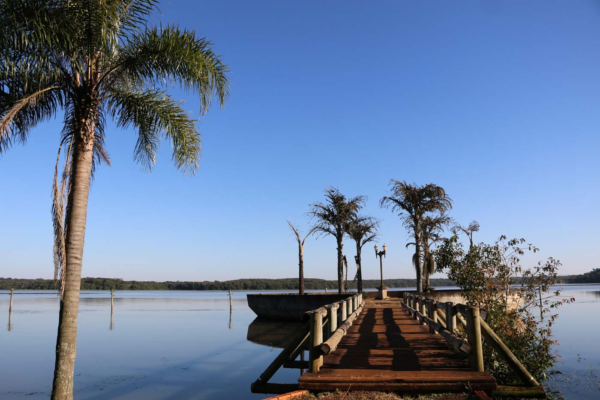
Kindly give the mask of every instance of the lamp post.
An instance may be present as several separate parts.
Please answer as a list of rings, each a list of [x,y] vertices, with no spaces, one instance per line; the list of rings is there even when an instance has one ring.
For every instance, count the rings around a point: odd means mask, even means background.
[[[387,290],[384,289],[383,275],[382,258],[385,257],[387,249],[387,245],[385,244],[384,243],[383,248],[380,252],[377,244],[374,246],[376,258],[379,257],[380,261],[380,273],[381,277],[380,294],[381,299],[385,299],[387,296]]]

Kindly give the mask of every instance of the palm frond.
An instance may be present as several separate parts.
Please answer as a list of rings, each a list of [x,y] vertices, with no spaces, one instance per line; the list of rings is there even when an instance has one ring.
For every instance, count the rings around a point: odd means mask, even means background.
[[[364,206],[366,199],[364,196],[357,196],[353,198],[348,198],[335,188],[331,187],[325,190],[326,203],[317,202],[310,205],[311,208],[308,214],[310,218],[316,221],[315,227],[317,232],[340,237],[347,233],[348,224],[358,216],[358,211]]]
[[[173,100],[166,92],[157,89],[139,92],[113,91],[108,100],[107,107],[109,112],[117,122],[118,126],[124,128],[135,127],[138,131],[138,140],[134,154],[134,159],[148,169],[152,168],[156,160],[156,152],[159,140],[162,137],[170,140],[173,147],[173,159],[177,167],[192,174],[198,169],[201,146],[200,136],[196,129],[195,123],[181,107],[181,103]]]
[[[55,113],[62,101],[60,94],[58,91],[58,86],[51,86],[23,96],[11,105],[7,104],[9,101],[6,96],[0,104],[0,116],[0,154],[10,147],[15,139],[25,144],[29,130],[40,122],[49,118]],[[51,93],[51,91],[56,91],[56,93]]]
[[[165,27],[152,27],[143,32],[132,35],[128,43],[121,49],[121,53],[106,78],[111,79],[108,75],[113,75],[112,79],[117,83],[122,80],[130,81],[145,82],[150,85],[163,85],[169,81],[174,82],[184,89],[190,91],[199,96],[201,113],[207,112],[211,104],[213,96],[217,98],[222,107],[229,94],[229,82],[226,75],[228,68],[212,50],[210,41],[197,38],[194,31],[182,30],[174,25]]]

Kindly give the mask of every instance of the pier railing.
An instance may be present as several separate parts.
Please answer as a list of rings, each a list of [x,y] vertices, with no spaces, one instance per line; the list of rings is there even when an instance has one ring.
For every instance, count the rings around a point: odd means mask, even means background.
[[[424,325],[428,325],[430,332],[440,334],[454,348],[469,355],[471,370],[483,372],[484,368],[483,350],[482,343],[483,339],[502,357],[507,364],[521,379],[526,386],[535,387],[541,386],[536,380],[496,334],[485,321],[488,312],[479,308],[462,304],[455,304],[451,302],[440,302],[426,297],[405,292],[403,305],[407,311]],[[463,327],[467,335],[467,340],[456,335],[457,321]]]
[[[323,356],[335,352],[340,341],[363,309],[363,301],[362,294],[354,294],[344,299],[305,313],[304,323],[294,337],[252,385],[252,393],[285,393],[297,389],[297,384],[268,383],[280,367],[308,369],[309,372],[318,372],[323,364]],[[308,350],[309,358],[307,363],[301,356],[301,361],[294,360],[306,350]]]

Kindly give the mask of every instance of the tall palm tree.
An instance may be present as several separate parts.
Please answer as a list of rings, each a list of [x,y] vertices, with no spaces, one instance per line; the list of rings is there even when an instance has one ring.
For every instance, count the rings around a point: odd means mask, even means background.
[[[475,220],[474,220],[466,227],[458,224],[454,226],[454,230],[455,232],[459,230],[466,234],[469,239],[470,245],[469,249],[472,249],[474,245],[473,237],[473,233],[479,231],[480,227],[479,223]]]
[[[393,212],[397,212],[406,228],[414,236],[415,249],[415,253],[413,257],[413,266],[415,267],[417,279],[417,290],[422,293],[423,289],[421,256],[422,244],[422,235],[421,224],[424,217],[429,213],[437,212],[443,213],[452,208],[452,201],[443,188],[434,184],[429,184],[422,186],[418,186],[415,184],[409,184],[404,181],[391,180],[390,196],[386,196],[381,199],[380,205],[386,208],[391,207]]]
[[[305,287],[304,280],[304,263],[303,259],[304,253],[304,245],[307,238],[315,232],[314,226],[302,239],[299,228],[295,226],[289,221],[287,221],[290,228],[294,233],[296,237],[298,245],[299,257],[299,294],[303,296]]]
[[[440,214],[438,215],[428,215],[424,216],[421,222],[421,231],[422,249],[421,256],[423,260],[423,291],[428,292],[431,290],[430,277],[435,271],[435,265],[434,256],[431,251],[432,246],[441,239],[440,235],[444,230],[453,220],[445,214]],[[412,242],[407,244],[407,247],[416,243]]]
[[[193,174],[198,167],[201,144],[195,121],[165,89],[172,82],[199,97],[201,113],[208,112],[212,97],[216,97],[222,106],[228,94],[227,68],[211,49],[211,43],[196,36],[195,32],[172,26],[147,26],[151,13],[156,10],[156,1],[152,0],[3,0],[0,5],[0,153],[4,152],[15,142],[25,143],[31,130],[39,124],[53,117],[62,109],[64,122],[53,187],[53,205],[55,277],[60,278],[61,298],[52,399],[71,399],[73,394],[73,378],[76,350],[78,309],[88,201],[91,177],[99,162],[110,162],[104,147],[106,136],[106,117],[112,117],[120,128],[135,128],[138,136],[133,158],[149,170],[155,162],[156,151],[161,139],[169,139],[173,147],[173,160],[177,168]],[[61,148],[65,157],[61,180],[58,175]]]
[[[343,263],[343,240],[349,221],[356,217],[359,210],[364,206],[365,200],[364,196],[359,196],[352,198],[347,198],[335,188],[331,187],[325,190],[326,203],[317,202],[310,205],[311,209],[308,214],[315,220],[315,230],[323,235],[330,235],[336,238],[337,246],[338,289],[338,294],[343,294],[345,290],[344,286],[343,275],[344,264]]]
[[[356,254],[355,259],[357,267],[357,272],[356,276],[358,293],[361,293],[363,289],[362,272],[362,261],[361,254],[363,246],[368,243],[374,241],[377,237],[377,229],[379,225],[379,221],[371,217],[357,216],[350,221],[346,229],[349,237],[355,241],[356,247]]]

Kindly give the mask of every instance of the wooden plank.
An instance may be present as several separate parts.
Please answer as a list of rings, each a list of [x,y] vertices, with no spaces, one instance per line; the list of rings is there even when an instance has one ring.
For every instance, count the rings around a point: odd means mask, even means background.
[[[531,387],[515,386],[499,386],[492,393],[492,397],[516,398],[520,399],[525,398],[540,398],[544,399],[547,398],[547,394],[542,386]]]
[[[301,382],[309,381],[318,382],[342,382],[351,379],[357,382],[407,382],[411,383],[430,382],[475,382],[496,383],[495,379],[488,373],[473,371],[402,371],[359,369],[324,369],[318,373],[306,373],[298,380]]]
[[[381,382],[372,383],[368,382],[350,382],[328,383],[304,382],[299,382],[298,387],[301,389],[317,391],[376,391],[395,392],[419,394],[422,393],[431,393],[468,392],[471,390],[481,390],[485,392],[491,392],[496,388],[496,383],[464,382],[447,382],[441,383],[437,382],[415,383]]]

